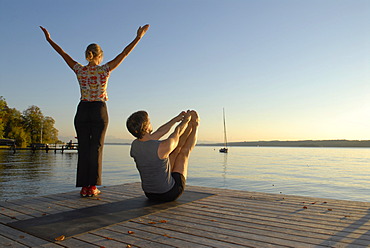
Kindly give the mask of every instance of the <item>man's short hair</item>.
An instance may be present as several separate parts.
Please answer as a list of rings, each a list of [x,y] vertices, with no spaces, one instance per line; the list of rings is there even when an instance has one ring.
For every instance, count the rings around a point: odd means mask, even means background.
[[[143,138],[143,137],[147,131],[147,129],[149,122],[149,117],[147,112],[145,111],[138,111],[134,113],[127,119],[126,124],[126,126],[129,132],[135,137],[139,139]]]

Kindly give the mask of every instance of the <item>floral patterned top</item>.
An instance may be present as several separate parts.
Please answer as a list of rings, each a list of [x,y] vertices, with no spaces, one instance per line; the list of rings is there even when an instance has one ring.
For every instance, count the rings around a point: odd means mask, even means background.
[[[107,93],[106,88],[107,90],[108,79],[110,75],[110,70],[108,64],[105,64],[101,66],[98,65],[94,66],[84,66],[78,63],[76,63],[73,68],[73,69],[76,74],[80,87],[81,96],[80,101],[107,101],[108,99]]]

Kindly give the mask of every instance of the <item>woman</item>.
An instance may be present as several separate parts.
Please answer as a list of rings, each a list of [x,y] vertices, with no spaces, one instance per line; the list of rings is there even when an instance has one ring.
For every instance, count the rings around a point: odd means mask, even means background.
[[[75,117],[74,122],[78,140],[78,158],[76,187],[82,187],[80,193],[82,197],[89,196],[97,196],[100,192],[95,185],[101,185],[102,161],[102,156],[105,134],[108,123],[108,117],[107,108],[105,103],[108,99],[107,94],[107,85],[110,74],[110,72],[117,68],[138,43],[148,30],[149,24],[138,28],[136,38],[119,54],[113,60],[101,66],[99,65],[102,61],[103,57],[103,52],[98,44],[90,44],[87,48],[85,54],[88,63],[85,67],[75,61],[58,45],[51,39],[48,30],[40,26],[45,35],[46,39],[59,55],[61,55],[67,64],[76,74],[80,87],[81,96]]]

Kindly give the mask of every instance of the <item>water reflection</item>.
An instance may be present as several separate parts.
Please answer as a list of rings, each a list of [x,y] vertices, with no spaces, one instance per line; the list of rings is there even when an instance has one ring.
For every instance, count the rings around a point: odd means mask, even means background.
[[[65,153],[61,154],[63,158],[65,164],[69,167],[76,167],[77,164],[78,154],[77,152],[73,152],[67,153],[69,152],[63,152]]]
[[[54,193],[59,186],[54,186],[61,183],[60,187],[67,185],[72,183],[72,177],[68,176],[73,170],[74,172],[76,166],[72,166],[77,158],[77,154],[61,154],[47,153],[40,151],[33,152],[29,151],[17,151],[16,153],[6,150],[0,150],[0,199],[4,200],[18,198],[31,195]],[[67,165],[71,171],[66,170],[62,164]],[[59,177],[68,178],[65,182]],[[65,160],[66,163],[61,163],[61,160]],[[50,187],[51,191],[47,191]]]
[[[4,153],[0,153],[0,180],[3,182],[12,181],[17,178],[21,179],[30,180],[41,180],[49,175],[51,171],[49,164],[52,164],[52,160],[50,156],[43,156],[46,154],[37,152],[38,153],[26,152],[19,152],[14,154],[12,153],[8,154]]]
[[[225,189],[227,185],[226,181],[227,183],[227,163],[228,153],[223,153],[223,171],[222,175],[223,181],[223,187],[225,187]]]

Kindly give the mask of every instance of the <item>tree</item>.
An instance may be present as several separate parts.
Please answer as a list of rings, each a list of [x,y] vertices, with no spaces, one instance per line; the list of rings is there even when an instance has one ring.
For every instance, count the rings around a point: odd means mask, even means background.
[[[55,121],[52,117],[46,116],[43,121],[42,138],[43,143],[57,143],[58,141],[58,130],[54,127]]]
[[[34,105],[33,105],[23,112],[23,117],[25,122],[25,126],[27,131],[30,135],[31,139],[31,143],[58,143],[58,130],[54,127],[55,121],[52,117],[46,116],[45,118],[42,113],[40,108]]]
[[[4,121],[5,125],[4,132],[4,137],[17,140],[16,141],[16,145],[21,147],[25,147],[26,145],[30,143],[31,139],[29,134],[26,130],[25,128],[24,119],[21,113],[21,112],[14,108],[8,108],[4,116]]]
[[[4,131],[5,125],[4,120],[6,112],[8,108],[7,104],[4,98],[2,97],[4,96],[0,96],[0,138],[4,138]]]
[[[24,147],[30,144],[35,143],[55,143],[59,142],[58,137],[58,130],[54,127],[55,121],[52,117],[44,116],[40,108],[34,105],[31,106],[22,113],[14,108],[9,108],[4,98],[0,95],[0,138],[4,138],[15,139],[17,146]]]
[[[44,117],[42,113],[40,108],[34,105],[32,105],[27,109],[23,112],[23,116],[25,123],[25,127],[31,138],[31,143],[42,143],[42,137],[43,121]]]
[[[8,134],[8,138],[14,139],[16,141],[16,145],[19,147],[26,147],[29,143],[30,145],[30,135],[25,130],[22,126],[12,126]]]

